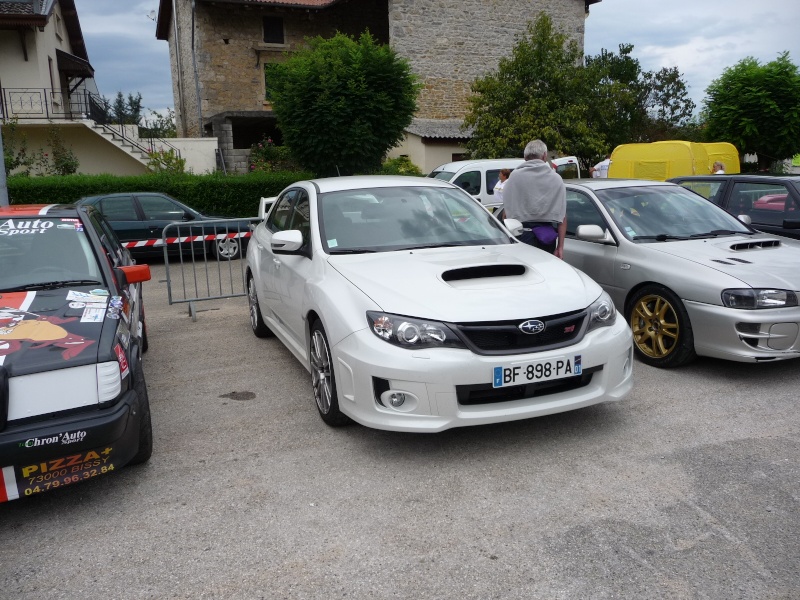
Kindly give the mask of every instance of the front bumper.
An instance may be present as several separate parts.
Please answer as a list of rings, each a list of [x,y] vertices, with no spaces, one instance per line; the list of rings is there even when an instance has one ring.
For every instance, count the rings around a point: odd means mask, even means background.
[[[757,362],[792,359],[800,357],[800,307],[752,310],[729,309],[723,306],[688,301],[684,301],[692,327],[696,351],[698,355],[742,362]]]
[[[486,424],[536,417],[575,409],[603,402],[623,399],[632,388],[632,335],[626,323],[618,316],[614,325],[589,332],[578,344],[552,351],[502,356],[481,356],[467,350],[446,348],[411,350],[396,347],[383,341],[366,329],[350,335],[332,349],[340,410],[362,425],[387,430],[417,432],[437,432],[453,427]],[[529,362],[578,354],[582,356],[582,365],[588,381],[568,389],[556,388],[531,395],[528,388],[512,399],[495,398],[485,403],[472,401],[463,403],[465,390],[491,387],[493,368],[502,365]],[[376,381],[388,381],[390,390],[410,393],[410,401],[397,408],[382,404],[377,400]]]
[[[129,462],[138,450],[141,413],[136,391],[130,390],[124,393],[120,401],[110,408],[78,413],[56,419],[16,425],[12,422],[0,435],[0,502],[11,500],[50,490],[111,472]]]

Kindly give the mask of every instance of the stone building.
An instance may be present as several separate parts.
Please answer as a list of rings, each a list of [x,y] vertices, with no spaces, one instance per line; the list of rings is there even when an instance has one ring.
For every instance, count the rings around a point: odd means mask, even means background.
[[[583,46],[584,24],[590,5],[602,0],[340,0],[160,0],[156,36],[169,44],[178,136],[217,136],[222,154],[229,169],[246,158],[249,147],[267,134],[277,141],[281,140],[266,94],[268,82],[265,66],[284,60],[285,54],[303,45],[306,37],[331,36],[337,31],[356,36],[367,29],[380,43],[388,43],[407,60],[423,84],[415,120],[407,131],[406,141],[398,151],[408,154],[424,171],[459,156],[466,135],[461,128],[472,80],[496,68],[500,58],[509,55],[516,38],[541,11],[547,11],[558,28]]]

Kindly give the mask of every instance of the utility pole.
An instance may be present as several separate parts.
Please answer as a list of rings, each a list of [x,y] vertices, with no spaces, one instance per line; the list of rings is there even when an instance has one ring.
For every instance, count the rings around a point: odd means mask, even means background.
[[[1,169],[0,167],[0,207],[9,206],[9,201],[5,165],[5,156],[3,147],[2,130],[2,125],[0,122],[0,153],[3,157],[3,164]]]

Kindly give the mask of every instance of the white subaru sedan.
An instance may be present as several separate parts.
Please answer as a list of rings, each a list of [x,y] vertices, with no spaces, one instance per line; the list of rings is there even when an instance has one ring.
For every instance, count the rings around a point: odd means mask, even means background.
[[[515,240],[522,224],[511,219],[502,224],[468,194],[450,183],[429,178],[366,176],[300,181],[286,188],[254,231],[247,253],[247,279],[251,326],[257,337],[276,336],[311,373],[313,396],[323,421],[334,426],[353,420],[366,426],[388,430],[426,432],[540,416],[622,399],[632,388],[632,334],[607,295],[592,279],[553,256]]]

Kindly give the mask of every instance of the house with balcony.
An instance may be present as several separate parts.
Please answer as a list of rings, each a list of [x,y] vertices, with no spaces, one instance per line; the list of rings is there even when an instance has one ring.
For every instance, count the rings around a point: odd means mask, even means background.
[[[169,43],[178,135],[216,137],[227,168],[237,170],[245,165],[250,146],[267,135],[280,144],[280,133],[267,94],[270,64],[285,60],[285,55],[302,46],[306,37],[329,37],[339,31],[356,37],[367,29],[378,42],[390,44],[399,55],[407,59],[423,85],[415,118],[407,130],[404,142],[389,155],[405,154],[425,172],[445,162],[460,158],[470,133],[461,130],[472,81],[496,68],[501,57],[510,55],[516,38],[541,11],[546,11],[561,30],[569,34],[583,47],[584,28],[589,6],[601,0],[459,0],[217,0],[159,0],[156,37]]]
[[[48,134],[51,127],[57,127],[60,138],[76,155],[81,173],[141,174],[147,171],[148,151],[154,146],[153,140],[139,140],[137,127],[110,123],[94,78],[95,72],[89,60],[74,0],[0,0],[0,120],[8,126],[12,121],[21,136],[25,137],[29,151],[49,149]]]

